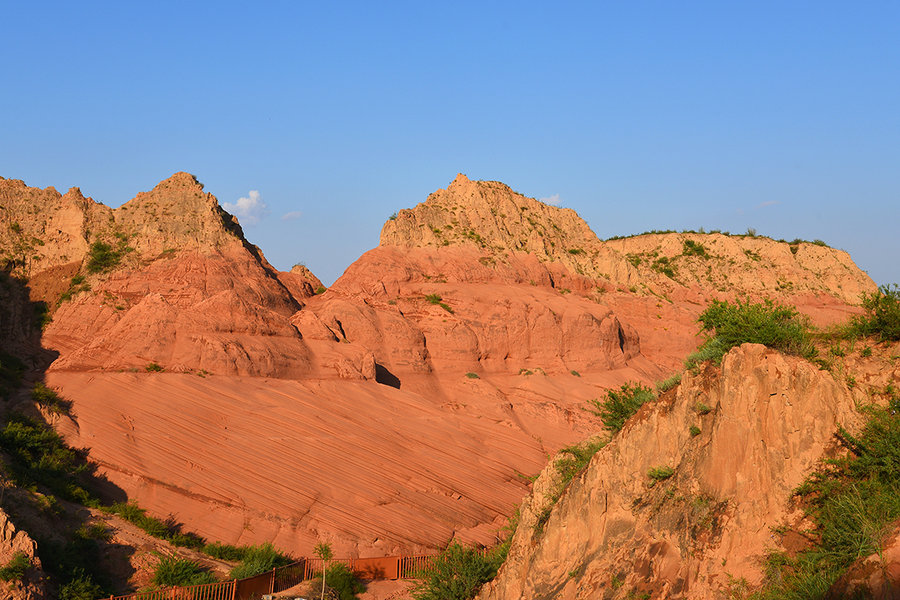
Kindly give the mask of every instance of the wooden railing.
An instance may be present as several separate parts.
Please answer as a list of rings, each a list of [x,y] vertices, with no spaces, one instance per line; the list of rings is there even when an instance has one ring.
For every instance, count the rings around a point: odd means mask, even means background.
[[[285,566],[248,578],[223,582],[191,586],[177,586],[117,596],[109,596],[108,600],[257,600],[264,595],[283,591],[321,574],[323,562],[320,558],[305,558]],[[358,576],[364,579],[415,579],[421,576],[437,555],[415,555],[354,559],[332,559],[327,564],[342,563]]]

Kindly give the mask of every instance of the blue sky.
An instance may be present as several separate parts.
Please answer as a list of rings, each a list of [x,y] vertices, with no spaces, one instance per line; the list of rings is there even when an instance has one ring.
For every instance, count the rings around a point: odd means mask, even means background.
[[[179,170],[193,172],[224,205],[261,209],[244,215],[245,233],[279,269],[303,261],[328,284],[362,253],[377,245],[380,227],[391,212],[414,205],[464,171],[472,179],[500,180],[530,197],[555,197],[581,214],[600,237],[657,229],[718,228],[743,233],[749,226],[775,238],[818,238],[847,251],[879,283],[900,282],[900,2],[610,2],[563,3],[299,2],[5,3],[0,58],[0,176],[25,180],[31,186],[79,187],[94,199],[115,207]]]

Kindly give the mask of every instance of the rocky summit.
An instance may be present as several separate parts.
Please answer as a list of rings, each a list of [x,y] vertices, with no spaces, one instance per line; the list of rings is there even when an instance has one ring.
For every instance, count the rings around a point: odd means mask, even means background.
[[[846,253],[816,242],[697,232],[661,232],[601,241],[575,212],[529,199],[499,182],[469,180],[464,174],[414,207],[400,210],[383,225],[380,245],[364,254],[328,289],[302,263],[283,273],[272,266],[192,174],[178,173],[114,210],[73,190],[64,194],[0,178],[0,258],[5,268],[0,324],[4,365],[21,364],[7,375],[5,415],[21,412],[46,421],[73,448],[84,448],[110,499],[133,501],[148,513],[213,542],[238,545],[268,542],[296,556],[310,555],[317,541],[330,541],[337,556],[380,556],[437,552],[451,541],[492,547],[519,503],[521,516],[505,565],[480,594],[482,599],[625,597],[717,598],[740,585],[763,586],[767,549],[792,542],[771,532],[801,518],[791,494],[827,458],[836,456],[835,432],[864,422],[858,408],[872,389],[900,380],[889,349],[826,371],[807,360],[753,344],[735,347],[721,362],[686,371],[679,384],[645,406],[612,437],[595,401],[627,384],[652,385],[682,371],[685,360],[705,339],[696,319],[714,301],[772,301],[795,309],[819,327],[838,325],[863,312],[859,299],[878,288]],[[127,526],[110,521],[119,544],[132,549],[119,563],[118,592],[146,583],[155,546],[126,537]],[[28,537],[29,512],[4,514],[9,532],[0,542],[0,558],[62,542],[52,530]],[[604,445],[561,492],[555,455],[585,440]],[[37,577],[13,587],[18,597],[39,597],[54,585]],[[50,493],[40,485],[26,489],[7,477],[21,502],[33,504]],[[35,401],[37,384],[54,391],[67,408]],[[847,586],[872,575],[863,562],[841,584]],[[673,470],[663,478],[648,478],[647,472],[662,465]]]

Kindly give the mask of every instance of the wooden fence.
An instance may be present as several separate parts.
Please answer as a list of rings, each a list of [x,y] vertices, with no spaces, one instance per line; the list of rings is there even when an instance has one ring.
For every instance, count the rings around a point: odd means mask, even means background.
[[[224,582],[182,587],[182,585],[118,596],[110,596],[108,600],[257,600],[264,595],[283,591],[320,574],[322,570],[322,560],[317,558],[306,558],[290,564],[252,577]],[[415,555],[372,558],[330,560],[327,564],[340,563],[346,565],[354,574],[363,579],[418,579],[437,555]]]

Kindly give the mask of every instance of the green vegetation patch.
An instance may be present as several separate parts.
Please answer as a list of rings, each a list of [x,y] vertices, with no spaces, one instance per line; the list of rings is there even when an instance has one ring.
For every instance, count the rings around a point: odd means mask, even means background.
[[[270,543],[266,543],[255,546],[248,546],[244,551],[244,555],[240,563],[230,573],[230,577],[236,579],[240,579],[254,576],[267,571],[290,564],[293,560],[288,556],[280,552]]]
[[[93,243],[88,252],[86,268],[91,273],[100,273],[109,271],[117,266],[126,252],[126,247],[123,245],[115,248],[108,243],[98,240]]]
[[[649,469],[647,474],[650,479],[656,481],[660,481],[665,480],[671,477],[674,473],[674,468],[670,466],[662,465]]]
[[[447,303],[442,302],[442,298],[439,294],[433,293],[425,296],[426,301],[427,301],[431,304],[440,306],[443,309],[452,314],[454,311]]]
[[[618,390],[609,390],[604,400],[593,399],[589,402],[593,405],[587,409],[601,418],[606,428],[614,435],[622,429],[626,421],[639,410],[641,406],[647,402],[655,400],[656,396],[651,389],[638,383],[626,383]]]
[[[152,583],[158,586],[188,586],[205,584],[215,582],[215,577],[209,570],[194,561],[175,557],[163,557],[157,565],[152,576]]]
[[[9,473],[17,486],[27,488],[36,484],[44,487],[55,495],[80,504],[97,507],[98,502],[86,489],[88,479],[93,472],[93,466],[86,461],[84,453],[76,451],[66,446],[61,437],[49,426],[35,419],[13,412],[7,417],[7,421],[0,433],[0,446],[10,457]]]
[[[863,294],[862,305],[866,313],[855,318],[851,325],[855,333],[868,336],[877,336],[883,341],[895,341],[900,340],[900,286],[894,284],[881,286],[878,290],[869,294]]]
[[[690,240],[683,240],[683,247],[682,256],[695,256],[706,259],[711,257],[703,244],[701,243]]]
[[[884,408],[869,407],[867,423],[858,438],[842,429],[838,436],[849,452],[844,458],[828,461],[796,491],[804,501],[807,514],[815,524],[814,535],[817,541],[814,547],[793,557],[783,553],[771,553],[767,562],[767,584],[751,597],[757,600],[791,599],[819,599],[855,560],[879,551],[881,540],[887,526],[900,518],[900,398],[893,389],[887,389],[888,406]]]
[[[691,367],[711,359],[717,364],[730,349],[744,343],[760,343],[785,353],[812,359],[816,354],[807,318],[799,314],[795,308],[776,304],[769,299],[762,303],[753,303],[748,300],[732,302],[714,300],[698,318],[703,330],[710,336],[694,355],[689,356],[686,366]]]
[[[103,508],[107,512],[118,515],[125,520],[137,526],[151,536],[168,541],[176,546],[191,548],[197,550],[202,550],[206,545],[204,540],[196,534],[182,531],[181,525],[171,520],[164,521],[147,514],[146,510],[131,502],[119,502]]]
[[[501,553],[494,550],[484,553],[474,548],[466,547],[454,542],[449,545],[432,563],[423,574],[423,583],[414,591],[413,596],[416,600],[467,600],[474,597],[483,584],[494,578],[503,560]]]
[[[334,596],[326,596],[331,597],[335,597],[339,600],[353,600],[357,599],[359,594],[365,591],[365,586],[353,573],[347,566],[342,563],[333,563],[325,569],[325,581],[329,589],[333,592]],[[321,576],[314,579],[312,585],[312,589],[320,589],[322,583]]]
[[[63,399],[52,389],[47,387],[41,382],[37,382],[32,389],[31,394],[32,399],[38,404],[57,414],[69,414],[71,410],[71,402]]]
[[[26,571],[33,565],[31,560],[24,552],[16,552],[13,556],[10,561],[0,568],[0,581],[7,582],[21,580],[25,577]]]

